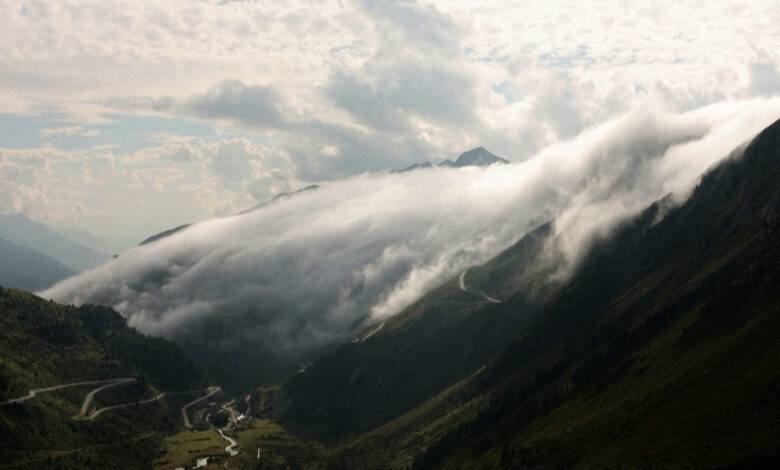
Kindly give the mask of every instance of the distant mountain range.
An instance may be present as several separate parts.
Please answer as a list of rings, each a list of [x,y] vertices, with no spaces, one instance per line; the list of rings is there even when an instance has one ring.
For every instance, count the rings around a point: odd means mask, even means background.
[[[462,153],[455,161],[447,159],[440,163],[438,166],[458,168],[470,166],[488,166],[498,163],[502,164],[509,163],[509,161],[493,154],[481,146]],[[319,185],[313,184],[295,191],[281,193],[268,200],[241,212],[238,214],[244,214],[296,195],[305,192],[318,189]],[[161,232],[151,236],[142,241],[139,245],[144,245],[174,234],[188,227],[193,224],[184,224]],[[426,161],[398,170],[393,170],[393,173],[403,173],[420,169],[433,168],[433,166],[430,162]]]
[[[33,220],[22,213],[0,214],[0,237],[11,242],[30,248],[50,256],[54,258],[72,270],[78,272],[94,267],[107,259],[108,255],[92,250],[65,237],[41,222]]]
[[[75,272],[50,256],[25,246],[18,245],[10,241],[0,238],[0,282],[0,286],[13,287],[32,291],[36,291],[50,286],[58,281],[73,275]]]
[[[127,248],[127,244],[117,244],[110,240],[99,237],[83,229],[77,227],[58,224],[56,225],[49,225],[54,231],[76,243],[102,254],[107,255],[115,255]]]
[[[441,162],[438,166],[443,167],[450,167],[459,168],[469,166],[489,166],[498,163],[504,164],[510,162],[493,154],[481,146],[465,152],[455,160],[447,159]],[[415,164],[395,172],[404,172],[413,171],[419,169],[431,168],[434,166],[428,161]]]
[[[39,290],[50,286],[56,282],[93,267],[108,259],[111,253],[117,251],[112,245],[83,230],[72,227],[60,227],[52,228],[21,213],[0,214],[0,257],[3,261],[0,271],[0,285],[31,290]],[[498,163],[508,163],[508,161],[491,153],[483,147],[478,147],[461,154],[456,160],[445,159],[439,166],[446,167],[487,166]],[[310,185],[297,191],[280,194],[241,213],[245,213],[294,196],[299,193],[318,189],[319,185]],[[142,241],[141,246],[171,235],[192,225],[184,224],[153,235]],[[404,172],[433,167],[430,162],[423,162],[397,171]]]
[[[43,289],[62,279],[84,270],[89,269],[108,259],[108,255],[101,253],[75,242],[40,222],[33,220],[22,213],[0,214],[0,259],[3,263],[0,267],[0,285],[7,287],[16,287],[31,290]]]
[[[488,166],[498,163],[509,163],[509,161],[493,154],[483,147],[478,147],[461,154],[455,161],[447,159],[440,163],[440,167],[453,167],[457,168],[469,166]],[[287,199],[301,193],[318,189],[320,186],[316,184],[312,184],[295,191],[281,193],[276,195],[267,201],[261,203],[239,213],[242,214],[248,213],[273,203]],[[139,243],[139,245],[144,245],[174,234],[188,227],[193,224],[184,224],[174,228],[166,230],[151,236]],[[400,170],[393,170],[398,173],[413,171],[419,169],[434,168],[430,162],[426,162],[415,164]]]

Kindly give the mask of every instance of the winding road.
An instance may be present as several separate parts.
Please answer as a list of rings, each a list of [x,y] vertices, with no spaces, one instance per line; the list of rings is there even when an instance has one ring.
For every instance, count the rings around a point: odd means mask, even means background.
[[[222,387],[216,386],[212,386],[207,389],[208,393],[205,395],[184,405],[181,410],[184,422],[185,427],[189,429],[193,428],[193,425],[191,423],[187,414],[187,408],[193,405],[206,399],[220,391]]]
[[[158,401],[168,394],[168,392],[163,392],[152,398],[144,400],[117,405],[110,406],[94,410],[90,414],[86,416],[80,417],[74,417],[71,419],[79,419],[89,421],[93,420],[101,414],[106,411],[137,405],[141,405],[150,403]]]
[[[246,404],[247,404],[247,408],[244,414],[244,415],[248,417],[252,415],[250,415],[251,409],[251,404],[250,402],[251,398],[251,394],[247,394],[244,400],[245,400]]]
[[[137,382],[135,378],[119,378],[107,384],[90,391],[86,396],[83,403],[79,414],[71,418],[75,420],[94,419],[94,417],[90,418],[86,415],[94,398],[95,394],[103,390],[114,387],[132,384]]]
[[[469,269],[465,269],[459,276],[458,283],[460,290],[481,297],[485,303],[501,303],[501,301],[495,298],[490,296],[483,292],[470,289],[466,286],[466,275]],[[385,326],[385,322],[382,322],[376,327],[361,337],[352,338],[351,343],[359,343],[365,341],[380,331]],[[306,367],[302,367],[298,372],[303,372]]]
[[[483,292],[476,291],[468,289],[465,283],[465,279],[468,269],[466,269],[460,274],[459,279],[459,287],[462,291],[474,294],[484,298],[486,302],[491,303],[501,303],[501,301],[492,297],[488,295]]]
[[[87,416],[80,419],[85,420],[93,420],[101,414],[106,411],[127,407],[147,404],[159,401],[167,395],[176,394],[195,393],[205,391],[211,391],[213,387],[208,388],[210,389],[200,390],[180,391],[162,392],[152,398],[123,404],[110,406],[94,410]],[[182,407],[182,412],[185,417],[185,427],[190,422],[186,417],[186,408],[211,395],[207,395],[187,404]]]
[[[92,390],[86,395],[79,413],[70,419],[82,421],[91,421],[107,411],[122,408],[156,402],[169,394],[207,392],[208,394],[184,405],[181,409],[185,427],[189,428],[193,427],[187,415],[187,408],[217,393],[221,388],[217,386],[212,386],[204,390],[163,392],[151,398],[123,404],[108,406],[88,412],[96,394],[109,388],[137,383],[136,378],[118,378],[95,381],[88,381],[63,384],[47,387],[31,389],[27,395],[1,402],[0,406],[24,402],[41,393],[54,391],[78,386],[101,385]]]
[[[20,403],[32,398],[41,393],[59,390],[61,389],[79,386],[105,384],[113,384],[119,381],[127,380],[129,379],[124,378],[122,379],[108,379],[96,381],[88,381],[71,383],[42,388],[35,388],[30,390],[25,396],[1,402],[0,401],[0,406],[9,404]]]

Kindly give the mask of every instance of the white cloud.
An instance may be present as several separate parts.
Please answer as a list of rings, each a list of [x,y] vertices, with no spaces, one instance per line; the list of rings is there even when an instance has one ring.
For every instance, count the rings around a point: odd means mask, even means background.
[[[184,112],[190,112],[197,116],[207,118],[231,120],[254,127],[263,128],[277,128],[284,125],[283,119],[276,107],[277,98],[271,88],[266,86],[248,86],[239,80],[225,80],[212,88],[204,94],[197,94],[186,102]]]
[[[201,139],[175,143],[162,150],[161,157],[180,162],[190,162],[197,163],[206,175],[216,177],[225,188],[240,194],[251,194],[256,201],[262,201],[281,192],[290,191],[290,184],[294,179],[293,169],[286,156],[248,139],[238,138],[236,139],[223,139],[213,143],[206,142]]]
[[[364,175],[332,183],[248,213],[199,223],[155,243],[132,249],[102,266],[58,284],[41,295],[68,303],[97,302],[115,307],[142,331],[186,340],[187,336],[221,324],[220,347],[241,336],[281,356],[301,356],[331,341],[348,336],[365,321],[377,321],[394,314],[422,294],[466,267],[487,260],[541,223],[555,219],[555,246],[572,268],[594,240],[668,193],[684,199],[706,168],[780,116],[780,99],[720,104],[678,115],[647,104],[564,143],[554,145],[521,163],[480,168],[447,169],[437,168],[406,173]]]
[[[5,121],[19,115],[56,115],[61,129],[33,130],[41,145],[50,139],[60,158],[74,161],[63,174],[38,178],[34,191],[7,199],[6,207],[21,207],[45,219],[64,218],[59,197],[80,208],[69,222],[95,230],[96,226],[168,227],[163,216],[151,223],[148,206],[171,216],[201,218],[228,211],[290,187],[454,156],[479,144],[516,162],[643,103],[660,102],[682,111],[717,102],[779,94],[780,13],[771,2],[727,2],[663,1],[641,6],[617,0],[569,2],[364,1],[280,2],[167,1],[25,0],[0,4],[0,23],[4,47],[0,48],[0,113]],[[119,114],[195,119],[229,134],[226,138],[262,142],[262,159],[256,150],[237,149],[207,163],[188,160],[184,142],[177,158],[159,160],[160,148],[130,124],[122,132],[133,147],[74,149],[72,144]],[[88,162],[95,154],[113,154],[113,164],[103,167],[94,190],[112,188],[117,197],[88,197],[80,186],[92,180],[71,176],[95,171]],[[179,134],[185,141],[217,141],[194,132]],[[120,195],[144,200],[145,204],[119,203]],[[171,196],[174,177],[184,195]],[[12,148],[0,138],[0,148]],[[147,185],[155,190],[138,194]]]
[[[143,149],[131,155],[114,155],[110,150],[64,151],[49,147],[15,150],[0,150],[0,212],[24,212],[37,219],[56,224],[73,224],[75,220],[95,233],[132,235],[139,241],[156,232],[174,226],[220,215],[232,214],[248,208],[281,192],[289,191],[296,182],[291,165],[285,156],[274,150],[245,138],[226,139],[210,142],[200,139],[171,137],[165,140],[160,146]],[[112,220],[108,228],[105,220]]]

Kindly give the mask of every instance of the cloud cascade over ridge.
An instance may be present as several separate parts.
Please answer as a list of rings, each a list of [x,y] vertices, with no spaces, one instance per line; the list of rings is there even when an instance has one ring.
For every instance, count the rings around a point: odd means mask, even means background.
[[[207,322],[240,320],[242,328],[234,334],[262,342],[281,354],[301,354],[354,333],[357,328],[393,315],[428,291],[466,267],[490,259],[539,224],[555,218],[556,245],[571,269],[593,241],[668,193],[683,201],[705,170],[780,116],[780,99],[757,100],[718,104],[679,114],[646,105],[589,130],[570,141],[550,147],[523,162],[482,168],[435,168],[397,174],[367,174],[332,183],[244,214],[201,222],[164,239],[131,250],[97,268],[61,282],[40,295],[67,303],[100,303],[114,307],[142,332],[176,338]]]

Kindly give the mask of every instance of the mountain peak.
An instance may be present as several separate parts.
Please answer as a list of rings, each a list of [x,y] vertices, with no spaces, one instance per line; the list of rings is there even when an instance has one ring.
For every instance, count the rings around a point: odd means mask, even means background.
[[[480,146],[463,153],[453,162],[452,160],[448,159],[441,163],[440,166],[454,167],[475,166],[488,166],[497,163],[509,163],[509,161],[493,154],[483,147]]]

